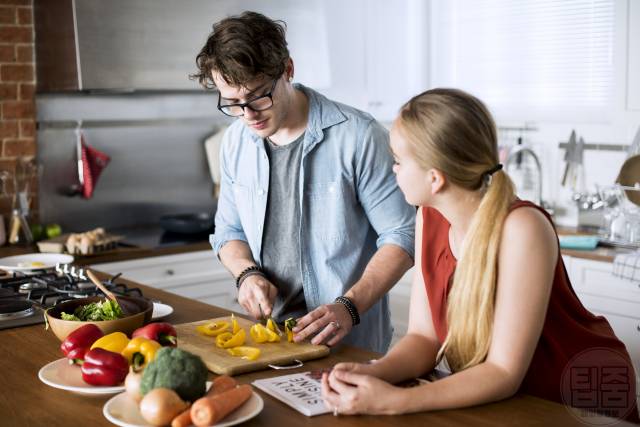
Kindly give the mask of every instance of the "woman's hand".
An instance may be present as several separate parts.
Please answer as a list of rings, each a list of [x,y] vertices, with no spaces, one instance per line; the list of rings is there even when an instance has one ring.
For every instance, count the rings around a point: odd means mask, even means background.
[[[402,413],[403,389],[394,386],[384,381],[370,375],[365,375],[336,368],[330,374],[324,373],[322,379],[322,393],[325,404],[335,415],[344,414],[391,415]]]

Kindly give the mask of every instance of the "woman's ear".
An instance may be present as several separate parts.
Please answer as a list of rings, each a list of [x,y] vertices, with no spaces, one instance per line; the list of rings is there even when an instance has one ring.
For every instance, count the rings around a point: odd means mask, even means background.
[[[446,178],[444,174],[440,171],[436,169],[430,169],[428,173],[428,178],[430,185],[431,190],[431,194],[434,195],[440,193],[444,190],[446,183]]]

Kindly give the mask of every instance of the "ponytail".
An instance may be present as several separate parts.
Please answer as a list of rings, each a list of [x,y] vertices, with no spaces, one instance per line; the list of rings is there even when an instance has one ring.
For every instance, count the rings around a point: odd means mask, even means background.
[[[445,355],[452,370],[457,371],[476,365],[485,359],[489,350],[493,326],[497,275],[498,271],[498,257],[503,225],[514,197],[514,185],[504,171],[497,171],[490,177],[491,181],[472,220],[462,248],[462,256],[458,263],[453,279],[453,283],[448,297],[447,314],[448,334],[438,354],[438,359]]]

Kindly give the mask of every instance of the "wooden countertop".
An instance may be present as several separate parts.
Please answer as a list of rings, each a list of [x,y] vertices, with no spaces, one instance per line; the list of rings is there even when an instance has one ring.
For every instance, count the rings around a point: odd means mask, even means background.
[[[62,357],[57,338],[41,324],[4,330],[0,330],[0,371],[2,375],[2,386],[0,390],[0,424],[10,426],[45,426],[50,427],[91,426],[111,426],[102,413],[103,406],[110,397],[87,397],[52,388],[41,382],[37,376],[39,369],[48,363]],[[266,404],[260,415],[244,424],[250,426],[304,425],[309,426],[364,426],[369,427],[385,425],[422,426],[462,426],[477,425],[492,426],[515,425],[558,425],[569,426],[582,424],[568,412],[566,408],[559,404],[525,395],[519,395],[501,402],[472,408],[401,416],[359,416],[355,417],[326,415],[308,418],[268,395],[259,391]],[[175,324],[228,315],[226,310],[144,286],[140,286],[146,296],[171,305],[175,311],[166,321]],[[380,355],[350,347],[345,347],[334,349],[329,357],[307,363],[300,371],[329,367],[341,361],[366,361]],[[255,379],[279,375],[277,371],[261,371],[236,377],[242,383],[249,383]]]
[[[623,253],[630,252],[630,249],[625,249],[610,247],[599,246],[593,250],[584,250],[564,249],[560,250],[563,255],[579,258],[612,263],[616,255]],[[594,235],[593,231],[584,231],[574,227],[557,227],[556,230],[559,235]]]
[[[81,265],[87,265],[111,262],[124,261],[157,256],[170,255],[197,251],[210,250],[211,246],[207,241],[202,242],[157,248],[135,247],[120,247],[114,250],[100,254],[89,256],[76,256],[74,263]],[[39,252],[35,245],[33,246],[8,246],[0,247],[0,257],[4,257],[29,253]]]

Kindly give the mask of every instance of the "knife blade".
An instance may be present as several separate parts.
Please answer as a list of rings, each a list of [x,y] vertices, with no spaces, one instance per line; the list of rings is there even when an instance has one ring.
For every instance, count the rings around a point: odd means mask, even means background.
[[[627,158],[637,154],[640,154],[640,125],[633,139],[631,144],[629,146],[627,152]]]
[[[564,157],[565,167],[561,182],[561,186],[566,186],[569,175],[571,171],[572,163],[572,159],[574,156],[574,152],[576,144],[576,135],[575,130],[572,130],[567,146]]]

